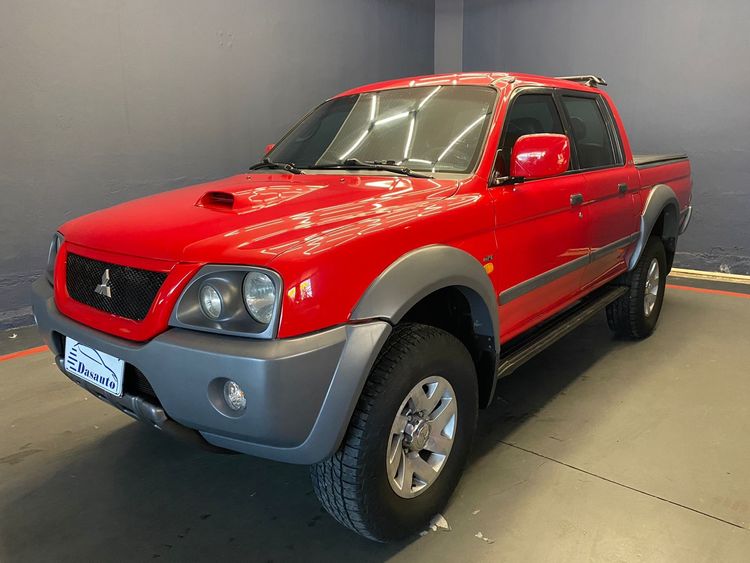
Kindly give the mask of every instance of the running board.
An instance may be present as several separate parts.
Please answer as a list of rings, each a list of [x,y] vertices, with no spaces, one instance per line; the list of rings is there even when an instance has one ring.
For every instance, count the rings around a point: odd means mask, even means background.
[[[614,287],[608,286],[597,291],[566,311],[554,317],[536,329],[513,339],[504,346],[499,359],[499,366],[497,372],[497,379],[504,377],[512,373],[523,364],[589,319],[608,305],[626,293],[629,288],[622,286]]]

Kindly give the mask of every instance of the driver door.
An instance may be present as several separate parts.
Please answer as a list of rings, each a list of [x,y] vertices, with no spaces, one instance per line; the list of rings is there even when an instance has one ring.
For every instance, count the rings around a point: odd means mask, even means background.
[[[589,258],[585,228],[585,211],[580,205],[586,182],[579,174],[565,174],[560,176],[532,180],[489,188],[494,207],[497,244],[497,254],[494,259],[497,273],[501,327],[501,340],[506,341],[557,312],[575,300],[579,296],[583,272]],[[520,136],[535,133],[565,133],[557,105],[551,91],[544,89],[523,90],[511,100],[501,139],[496,166],[499,176],[507,176],[513,144]]]

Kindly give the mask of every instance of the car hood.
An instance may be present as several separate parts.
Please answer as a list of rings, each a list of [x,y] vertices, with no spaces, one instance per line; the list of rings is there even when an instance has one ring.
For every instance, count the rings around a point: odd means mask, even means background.
[[[59,229],[68,242],[102,251],[169,261],[231,263],[264,265],[281,253],[315,233],[365,218],[423,204],[425,200],[446,198],[456,191],[457,180],[383,176],[314,174],[299,175],[264,173],[238,175],[216,181],[175,190],[139,199],[86,215],[66,223]]]

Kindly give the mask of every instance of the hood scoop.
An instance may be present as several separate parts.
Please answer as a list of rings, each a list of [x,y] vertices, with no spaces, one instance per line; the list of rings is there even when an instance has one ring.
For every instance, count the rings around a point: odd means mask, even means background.
[[[232,212],[236,212],[240,210],[251,206],[251,202],[247,198],[237,199],[233,193],[221,191],[207,191],[196,203],[196,207],[202,207],[219,211]]]
[[[195,204],[196,207],[201,207],[218,211],[238,214],[246,212],[255,211],[272,207],[301,197],[326,187],[326,184],[314,185],[294,185],[282,184],[280,185],[264,185],[238,191],[224,190],[212,190],[204,193]]]

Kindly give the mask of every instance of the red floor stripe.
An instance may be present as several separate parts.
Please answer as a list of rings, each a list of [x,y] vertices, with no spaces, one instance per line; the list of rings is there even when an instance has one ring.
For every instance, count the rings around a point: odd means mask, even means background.
[[[720,290],[693,287],[669,284],[667,284],[666,287],[672,289],[682,290],[695,292],[700,293],[712,294],[750,299],[750,294],[746,294],[742,293]]]
[[[48,350],[47,346],[43,345],[37,347],[31,348],[8,354],[0,356],[0,362],[31,355],[39,353]]]

